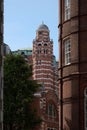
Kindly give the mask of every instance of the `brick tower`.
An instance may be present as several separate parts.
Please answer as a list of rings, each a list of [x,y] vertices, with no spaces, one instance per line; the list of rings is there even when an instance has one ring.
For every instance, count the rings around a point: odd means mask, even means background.
[[[33,75],[34,79],[38,80],[39,83],[44,84],[46,89],[52,89],[53,87],[53,72],[52,68],[53,58],[53,41],[50,40],[49,34],[49,30],[47,26],[43,24],[41,24],[37,30],[36,33],[36,39],[33,44],[33,53],[34,51],[33,56]]]
[[[57,84],[56,73],[55,69],[56,69],[54,62],[53,49],[53,42],[54,41],[50,40],[50,32],[48,26],[43,23],[38,27],[38,29],[36,31],[36,37],[33,41],[33,52],[32,56],[33,62],[33,79],[37,80],[40,85],[41,83],[41,88],[37,94],[35,94],[41,96],[37,99],[34,100],[36,100],[37,110],[38,108],[38,113],[43,120],[41,126],[37,129],[40,130],[58,130],[58,113],[57,106],[58,102],[57,93]]]
[[[3,61],[2,63],[3,57],[3,46],[2,48],[3,44],[3,4],[4,4],[3,0],[0,0],[0,130],[3,130]]]
[[[59,0],[60,2],[60,15],[59,32],[60,30],[59,39],[60,52],[59,71],[59,116],[59,130],[87,130],[87,20],[87,0]]]

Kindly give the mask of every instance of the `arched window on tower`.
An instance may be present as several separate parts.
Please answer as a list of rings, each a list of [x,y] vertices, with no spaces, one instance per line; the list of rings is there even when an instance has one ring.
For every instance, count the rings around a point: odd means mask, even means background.
[[[47,115],[55,118],[57,113],[56,110],[55,105],[52,103],[48,103],[47,110]]]
[[[86,89],[84,91],[84,114],[85,124],[84,122],[85,126],[85,130],[87,130],[87,86]]]
[[[47,43],[45,43],[44,46],[47,46]]]
[[[46,49],[44,49],[44,54],[47,54],[48,52],[48,50]]]
[[[41,54],[41,49],[38,49],[37,52],[39,54]]]
[[[42,31],[39,31],[38,34],[41,35],[42,33]]]
[[[42,43],[40,42],[39,41],[38,46],[42,46]]]
[[[38,46],[41,46],[41,44],[38,44]]]

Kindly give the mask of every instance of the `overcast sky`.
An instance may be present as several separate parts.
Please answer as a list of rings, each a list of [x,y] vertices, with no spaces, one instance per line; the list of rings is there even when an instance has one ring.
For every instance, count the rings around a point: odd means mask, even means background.
[[[50,38],[53,39],[54,43],[54,54],[58,60],[59,51],[58,53],[58,23],[59,25],[58,16],[58,0],[4,0],[4,42],[10,46],[11,50],[15,50],[23,48],[32,48],[32,42],[34,38],[35,40],[36,35],[36,31],[38,27],[42,22],[42,21],[49,27],[50,33]]]

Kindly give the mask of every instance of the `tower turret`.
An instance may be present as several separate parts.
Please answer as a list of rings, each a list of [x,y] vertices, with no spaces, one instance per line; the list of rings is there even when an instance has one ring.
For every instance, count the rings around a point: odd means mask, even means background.
[[[53,42],[54,41],[50,40],[49,33],[49,27],[48,29],[47,25],[43,24],[41,24],[36,31],[36,38],[33,42],[33,78],[37,80],[38,82],[42,84],[44,83],[45,87],[45,88],[50,89],[54,88],[53,87],[53,68],[52,70],[53,65],[52,67],[53,61]]]

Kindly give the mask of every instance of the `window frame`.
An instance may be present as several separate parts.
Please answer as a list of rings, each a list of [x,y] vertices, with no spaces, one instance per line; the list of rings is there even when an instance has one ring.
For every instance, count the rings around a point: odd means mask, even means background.
[[[64,0],[64,14],[65,18],[64,19],[65,21],[69,19],[70,19],[70,0]]]
[[[68,38],[64,40],[64,51],[65,61],[65,65],[69,65],[71,62],[71,45],[70,38]]]
[[[44,54],[47,54],[48,53],[48,49],[44,48]]]
[[[40,47],[37,51],[37,54],[41,54],[41,49]]]
[[[52,103],[48,103],[47,108],[47,112],[48,116],[53,117],[51,118],[56,118],[57,114],[57,112],[54,104]]]

